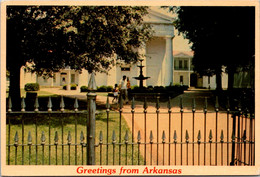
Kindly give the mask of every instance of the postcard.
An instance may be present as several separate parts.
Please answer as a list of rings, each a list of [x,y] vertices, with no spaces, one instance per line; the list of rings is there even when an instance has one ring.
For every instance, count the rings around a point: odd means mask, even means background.
[[[260,175],[260,164],[258,120],[260,63],[259,52],[259,1],[190,1],[117,1],[1,1],[1,175],[6,176],[75,176],[180,175]]]

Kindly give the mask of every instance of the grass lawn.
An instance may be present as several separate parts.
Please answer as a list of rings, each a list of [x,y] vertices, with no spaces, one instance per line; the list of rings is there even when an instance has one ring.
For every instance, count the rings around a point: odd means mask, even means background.
[[[86,114],[77,114],[77,131],[75,131],[75,115],[63,114],[51,114],[51,116],[40,114],[24,114],[24,151],[22,145],[22,129],[21,120],[22,115],[14,116],[7,116],[11,119],[10,138],[10,160],[10,164],[14,166],[16,158],[17,165],[22,165],[22,150],[24,153],[24,165],[28,165],[30,160],[30,165],[35,165],[37,161],[37,165],[47,164],[55,165],[57,160],[57,165],[68,165],[82,164],[86,164],[86,146],[80,144],[81,140],[80,141],[81,131],[84,135],[84,145],[86,142]],[[108,142],[108,164],[113,166],[113,158],[115,165],[119,165],[119,145],[116,144],[113,152],[112,138],[113,130],[115,130],[116,136],[116,143],[119,142],[119,113],[111,111],[109,117],[109,124],[108,141],[107,138],[107,114],[104,112],[96,116],[96,146],[95,150],[96,154],[96,164],[106,165],[106,158],[107,146],[104,144]],[[126,131],[128,131],[129,139],[129,143],[132,143],[131,133],[124,119],[122,117],[122,129],[121,140],[122,144],[121,149],[121,165],[126,165],[126,155],[127,157],[127,164],[132,165],[132,145],[127,145],[127,154],[126,151],[126,147],[124,139]],[[138,150],[137,145],[134,145],[134,164],[138,164]],[[17,156],[15,146],[13,146],[15,142],[15,136],[16,130],[18,133],[18,139]],[[103,146],[99,145],[99,139],[100,131],[102,131],[103,139],[102,138]],[[32,143],[31,147],[28,144],[28,135],[31,131]],[[58,146],[54,145],[55,141],[55,134],[56,130],[58,134]],[[45,138],[45,143],[43,146],[41,143],[42,132],[44,132]],[[68,137],[69,131],[71,136],[71,144],[68,146]],[[37,118],[37,139],[36,136],[36,129],[35,122]],[[8,120],[7,122],[7,145],[8,143]],[[140,154],[140,162],[143,163],[143,160]],[[62,135],[62,124],[64,125],[63,132],[63,138]],[[8,160],[8,146],[7,148],[7,162]],[[37,152],[37,160],[36,157],[36,150]],[[57,147],[57,153],[55,152]],[[50,135],[49,132],[49,127],[50,129]],[[100,154],[102,158],[100,159]]]
[[[38,96],[55,96],[55,94],[45,91],[38,90],[40,91],[36,92],[38,93]],[[26,93],[24,89],[20,89],[21,97],[26,97]],[[7,88],[6,92],[6,96],[7,98],[9,94],[9,90]]]

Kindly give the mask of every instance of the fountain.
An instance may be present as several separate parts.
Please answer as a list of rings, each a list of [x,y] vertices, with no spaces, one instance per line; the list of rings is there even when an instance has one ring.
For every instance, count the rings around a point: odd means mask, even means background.
[[[143,67],[146,67],[142,65],[143,59],[139,59],[139,60],[141,64],[138,66],[136,66],[140,68],[140,75],[137,77],[133,77],[134,79],[139,80],[139,87],[142,88],[143,88],[143,81],[151,77],[145,77],[143,74],[143,69],[142,71]]]

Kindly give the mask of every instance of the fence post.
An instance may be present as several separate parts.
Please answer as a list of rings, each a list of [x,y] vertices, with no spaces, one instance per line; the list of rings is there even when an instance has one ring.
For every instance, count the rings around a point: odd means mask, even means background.
[[[232,148],[231,161],[230,165],[233,166],[235,165],[235,142],[236,128],[236,114],[235,113],[232,115],[233,119],[233,123],[232,138]]]
[[[95,165],[95,123],[96,105],[96,93],[94,92],[93,91],[96,90],[96,85],[94,75],[92,72],[88,87],[92,92],[87,93],[87,104],[88,108],[87,121],[87,165]]]

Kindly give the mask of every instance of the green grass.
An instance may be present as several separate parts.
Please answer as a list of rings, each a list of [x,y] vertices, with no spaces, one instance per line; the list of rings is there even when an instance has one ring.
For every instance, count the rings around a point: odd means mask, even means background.
[[[11,122],[10,135],[10,144],[12,145],[10,148],[10,164],[15,165],[15,158],[17,158],[17,165],[22,165],[22,154],[24,154],[24,165],[28,165],[30,160],[30,165],[35,165],[37,161],[38,166],[43,164],[48,165],[50,160],[50,165],[55,165],[57,160],[57,165],[62,165],[62,158],[65,165],[71,164],[75,166],[76,160],[78,165],[82,163],[82,157],[83,159],[83,164],[86,164],[86,149],[85,145],[80,145],[80,136],[82,131],[84,135],[84,143],[86,143],[86,114],[80,114],[77,118],[77,133],[75,130],[75,119],[73,115],[65,114],[53,115],[49,120],[47,115],[39,114],[27,114],[27,116],[23,118],[24,122],[24,150],[22,150],[22,127],[21,123],[22,119],[22,115],[9,117]],[[108,164],[113,166],[113,157],[115,165],[119,165],[119,144],[115,145],[114,154],[113,151],[112,138],[113,130],[115,130],[116,136],[116,143],[119,143],[119,113],[110,111],[108,126],[109,124],[108,141],[107,138],[107,116],[105,112],[96,116],[96,143],[97,147],[95,148],[96,156],[96,164],[106,165],[106,154],[107,146],[104,144],[108,142]],[[126,165],[126,157],[127,155],[127,164],[132,164],[132,145],[127,146],[127,153],[126,155],[125,135],[126,131],[128,131],[129,139],[130,144],[132,141],[131,133],[124,119],[122,117],[122,129],[121,140],[122,144],[121,149],[121,165]],[[14,138],[17,130],[18,134],[18,138],[19,138],[17,150],[17,157],[15,154],[15,146],[13,146],[15,142]],[[134,164],[136,165],[138,161],[138,156],[137,145],[134,145]],[[29,153],[28,136],[30,130],[32,138],[31,153]],[[56,147],[54,144],[55,132],[58,131],[57,159],[56,156]],[[100,131],[102,131],[103,137],[103,143],[102,148],[99,144],[99,139]],[[42,132],[44,132],[46,138],[45,145],[41,145],[41,140]],[[35,122],[37,118],[37,160],[36,159],[36,129]],[[67,141],[69,131],[71,135],[71,144],[69,149],[68,140]],[[7,145],[8,143],[8,123],[7,125]],[[62,139],[62,122],[64,126],[63,131],[63,137]],[[8,161],[8,146],[7,148],[7,163]],[[75,139],[79,145],[75,146]],[[100,153],[102,158],[101,157],[102,164],[100,161]],[[143,162],[141,155],[140,162]],[[61,144],[63,140],[63,148]],[[51,147],[47,145],[51,143]],[[49,125],[50,127],[50,135],[49,132]]]
[[[38,96],[53,96],[56,95],[50,92],[44,91],[43,91],[39,90],[38,92],[37,90]],[[24,89],[20,89],[21,97],[26,97],[26,91]],[[9,91],[7,88],[6,93],[6,97],[8,97],[9,93],[8,95]]]

